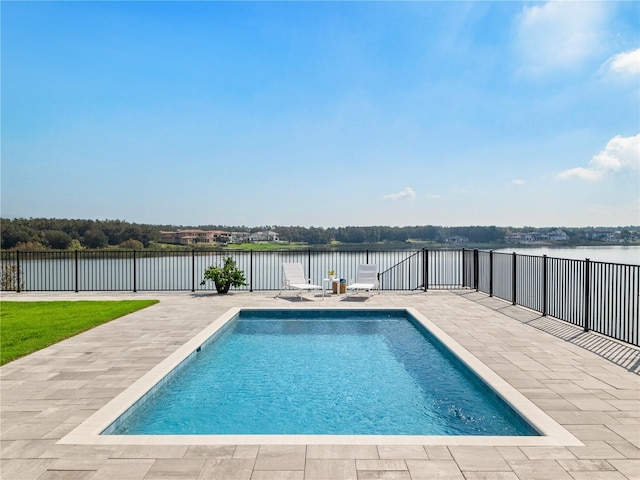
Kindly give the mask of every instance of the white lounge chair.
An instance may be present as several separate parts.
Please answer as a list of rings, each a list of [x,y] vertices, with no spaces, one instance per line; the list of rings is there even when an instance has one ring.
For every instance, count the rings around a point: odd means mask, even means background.
[[[278,297],[282,294],[283,290],[288,288],[298,290],[298,295],[301,300],[301,291],[314,291],[321,290],[324,298],[324,288],[317,285],[311,284],[310,280],[305,279],[303,268],[301,263],[282,263],[283,271],[283,282]]]
[[[373,264],[359,264],[357,270],[355,283],[351,284],[346,287],[346,297],[348,297],[350,292],[356,293],[359,291],[367,291],[378,290],[379,294],[379,286],[377,265]]]

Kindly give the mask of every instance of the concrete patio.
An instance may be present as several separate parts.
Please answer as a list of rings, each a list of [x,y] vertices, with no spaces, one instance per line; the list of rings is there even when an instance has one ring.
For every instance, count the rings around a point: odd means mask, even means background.
[[[0,368],[0,433],[1,445],[0,478],[5,479],[122,479],[129,480],[182,479],[266,480],[469,479],[523,480],[546,479],[640,479],[640,349],[617,342],[472,291],[431,291],[358,296],[346,302],[344,296],[329,295],[324,299],[304,294],[302,302],[292,295],[274,299],[276,292],[233,292],[227,296],[205,293],[4,293],[2,300],[14,301],[158,298],[161,303],[101,326]],[[412,445],[66,445],[57,442],[231,307],[333,307],[337,305],[357,307],[414,307],[579,439],[584,446],[548,447],[524,446]]]

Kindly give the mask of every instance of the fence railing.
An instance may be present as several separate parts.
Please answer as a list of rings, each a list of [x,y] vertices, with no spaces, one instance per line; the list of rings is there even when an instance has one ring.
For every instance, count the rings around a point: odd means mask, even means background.
[[[466,263],[474,266],[467,273],[466,278],[477,278],[477,282],[472,284],[477,290],[527,308],[540,312],[544,316],[551,316],[581,327],[586,331],[594,331],[634,345],[640,345],[640,265],[630,265],[547,257],[466,250],[465,255],[468,259]]]
[[[461,251],[368,251],[283,250],[279,251],[200,251],[196,250],[172,252],[158,251],[86,251],[2,252],[0,259],[3,272],[11,270],[15,272],[13,280],[2,282],[2,290],[47,291],[193,291],[214,289],[212,284],[200,285],[205,269],[211,265],[221,265],[228,255],[245,274],[247,285],[237,290],[280,290],[283,280],[281,263],[300,261],[307,277],[319,285],[328,275],[328,270],[334,270],[338,277],[350,282],[355,279],[357,265],[361,263],[377,264],[380,275],[380,282],[382,290],[411,290],[421,288],[449,288],[462,286],[460,264]]]
[[[514,254],[474,250],[421,250],[414,251],[331,251],[309,250],[257,251],[91,251],[1,252],[0,259],[2,289],[18,291],[198,291],[214,289],[212,284],[199,284],[208,265],[222,265],[224,257],[231,256],[245,273],[247,285],[239,290],[257,291],[280,290],[283,280],[281,263],[300,262],[307,276],[313,283],[322,284],[330,269],[349,282],[354,280],[358,263],[377,264],[381,290],[393,291],[470,288],[582,327],[636,345],[640,343],[640,265],[629,265]]]

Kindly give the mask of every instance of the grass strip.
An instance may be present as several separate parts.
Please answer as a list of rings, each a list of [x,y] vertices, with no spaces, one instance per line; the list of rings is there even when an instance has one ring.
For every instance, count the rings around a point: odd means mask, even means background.
[[[26,302],[0,301],[0,366],[95,327],[102,324],[157,303],[159,300],[128,300],[124,301],[44,301]]]

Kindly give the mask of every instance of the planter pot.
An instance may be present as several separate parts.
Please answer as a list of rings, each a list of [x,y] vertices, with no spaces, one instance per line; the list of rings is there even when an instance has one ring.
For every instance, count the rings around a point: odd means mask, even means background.
[[[230,288],[231,284],[229,283],[224,284],[220,284],[216,283],[215,285],[216,287],[217,293],[222,294],[227,294]]]

